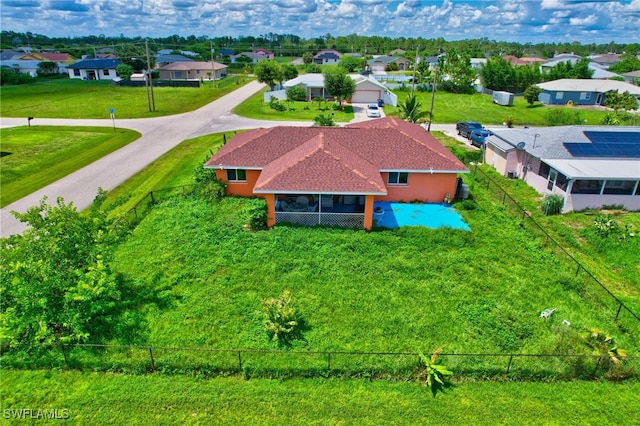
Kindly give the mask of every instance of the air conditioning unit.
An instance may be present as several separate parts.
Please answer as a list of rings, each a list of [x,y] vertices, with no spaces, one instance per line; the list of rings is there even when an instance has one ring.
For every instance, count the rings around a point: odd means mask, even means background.
[[[507,175],[508,178],[511,179],[516,179],[517,177],[517,172],[514,170],[508,170]]]

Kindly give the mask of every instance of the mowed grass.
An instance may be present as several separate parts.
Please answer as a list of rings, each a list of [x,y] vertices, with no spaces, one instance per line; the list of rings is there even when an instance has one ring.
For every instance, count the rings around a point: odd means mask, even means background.
[[[434,399],[426,387],[414,382],[409,383],[361,380],[320,379],[278,380],[256,379],[246,380],[234,377],[204,379],[181,376],[146,375],[138,376],[84,372],[2,370],[4,414],[9,420],[14,410],[27,409],[58,410],[58,416],[67,413],[69,422],[76,424],[172,425],[177,424],[347,424],[370,425],[390,424],[407,425],[425,424],[444,425],[529,425],[552,424],[572,425],[599,424],[635,425],[640,407],[640,386],[637,382],[629,383],[571,382],[541,383],[507,382],[462,383]],[[24,421],[15,419],[14,423],[23,425]]]
[[[477,93],[471,94],[456,94],[438,91],[434,97],[433,123],[440,124],[455,123],[459,121],[478,121],[485,125],[502,125],[509,117],[513,122],[515,126],[541,126],[548,125],[547,116],[552,110],[563,109],[573,116],[578,113],[582,124],[594,125],[599,123],[607,111],[579,107],[545,106],[539,103],[530,107],[521,95],[515,97],[513,106],[505,107],[493,103],[491,96]],[[270,109],[267,103],[262,102],[263,92],[250,98],[235,108],[234,112],[241,116],[258,119],[281,120],[312,120],[318,114],[335,112],[335,118],[337,122],[349,122],[354,116],[344,116],[337,111],[318,111],[318,104],[313,102],[283,102],[287,107],[292,106],[294,110],[280,112]],[[429,111],[431,102],[431,92],[416,91],[416,96],[421,103],[423,110]],[[385,104],[383,108],[386,115],[400,115],[400,108]],[[410,95],[410,91],[390,90],[398,96],[398,105],[404,102],[406,98]]]
[[[264,93],[269,90],[266,88],[234,108],[233,112],[241,116],[250,118],[280,121],[306,121],[313,122],[314,118],[321,114],[327,116],[333,115],[334,119],[337,123],[346,123],[350,121],[354,118],[353,107],[343,102],[343,110],[333,108],[334,102],[313,102],[281,101],[279,102],[287,108],[285,111],[278,111],[270,107],[268,102],[264,102]]]
[[[110,109],[115,109],[115,118],[146,118],[177,114],[194,110],[238,88],[236,83],[229,84],[224,80],[217,82],[216,88],[207,83],[198,88],[153,87],[155,112],[149,112],[149,100],[146,87],[123,87],[112,85],[107,81],[86,81],[74,79],[63,80],[40,80],[34,84],[14,86],[3,86],[0,90],[0,116],[7,117],[64,118],[110,119]]]
[[[27,127],[1,128],[0,133],[2,155],[0,159],[0,179],[2,183],[1,203],[3,207],[91,163],[139,138],[140,134],[135,131],[120,128],[96,127],[31,126]]]
[[[439,347],[454,353],[584,353],[584,349],[563,331],[560,322],[567,318],[577,332],[595,326],[615,334],[622,346],[637,354],[639,341],[618,329],[612,320],[616,306],[606,308],[586,291],[574,290],[573,271],[564,267],[505,212],[479,196],[477,209],[462,212],[473,232],[416,228],[374,232],[355,230],[278,226],[265,232],[246,232],[237,214],[243,207],[244,199],[227,198],[217,205],[193,197],[173,200],[156,207],[119,249],[114,265],[117,269],[165,289],[176,299],[172,308],[149,312],[149,338],[142,343],[162,346],[273,349],[261,327],[259,312],[262,300],[280,295],[284,289],[291,289],[309,326],[305,339],[294,344],[297,349],[325,351],[429,351]],[[542,309],[554,307],[559,311],[548,322],[538,318]],[[637,335],[638,325],[633,323],[629,332]]]

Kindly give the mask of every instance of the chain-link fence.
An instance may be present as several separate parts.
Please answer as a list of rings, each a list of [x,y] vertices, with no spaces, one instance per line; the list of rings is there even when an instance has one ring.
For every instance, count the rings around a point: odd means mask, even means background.
[[[506,210],[521,220],[521,224],[530,234],[534,236],[564,264],[575,275],[579,286],[585,290],[583,294],[594,304],[601,306],[603,310],[610,312],[611,316],[619,325],[628,329],[637,329],[640,325],[640,316],[628,307],[574,257],[555,240],[532,216],[529,211],[525,209],[495,181],[475,165],[472,169],[472,177],[480,186],[499,200]]]
[[[370,352],[263,350],[112,345],[77,344],[71,345],[39,347],[35,346],[20,346],[2,354],[2,363],[5,368],[65,368],[136,373],[161,372],[217,375],[232,374],[260,377],[374,377],[395,380],[405,380],[420,375],[423,368],[418,352]],[[603,377],[618,379],[640,377],[640,356],[626,357],[619,363],[614,363],[608,355],[560,354],[513,354],[509,353],[489,354],[441,353],[436,361],[452,370],[458,378],[502,378],[528,380],[564,380]]]

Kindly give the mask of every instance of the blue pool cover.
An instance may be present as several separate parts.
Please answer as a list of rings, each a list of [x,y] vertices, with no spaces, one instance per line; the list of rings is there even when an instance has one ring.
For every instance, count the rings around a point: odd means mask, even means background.
[[[374,202],[374,225],[389,228],[396,228],[404,226],[421,226],[435,229],[444,227],[462,230],[470,231],[471,229],[463,220],[459,213],[451,205],[437,204],[421,204],[405,203],[383,202]]]

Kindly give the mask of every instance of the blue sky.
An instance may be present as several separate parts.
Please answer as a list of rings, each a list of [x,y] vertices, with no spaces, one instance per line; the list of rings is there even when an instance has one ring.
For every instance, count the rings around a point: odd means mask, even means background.
[[[258,36],[269,33],[298,35],[304,38],[313,38],[329,33],[333,36],[355,34],[372,36],[442,38],[449,40],[484,38],[500,41],[537,42],[624,43],[640,43],[640,0],[489,0],[485,1],[423,0],[210,0],[0,0],[1,29],[6,30],[37,33],[49,36],[117,35],[149,37],[174,35],[241,36]]]

